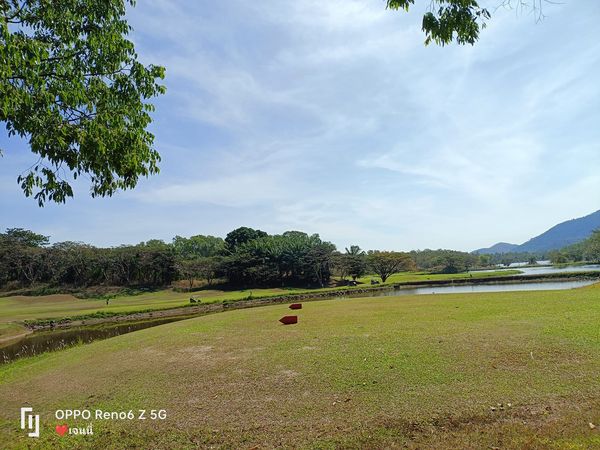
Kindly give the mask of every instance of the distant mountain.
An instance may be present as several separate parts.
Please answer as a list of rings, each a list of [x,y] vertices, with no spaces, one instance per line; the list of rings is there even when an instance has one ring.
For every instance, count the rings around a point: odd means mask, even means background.
[[[600,228],[600,210],[587,216],[567,221],[556,225],[540,235],[535,237],[520,245],[506,243],[502,242],[494,245],[492,247],[475,250],[474,253],[483,254],[518,252],[544,252],[559,249],[572,244],[585,240],[591,235],[593,231]]]
[[[507,253],[517,251],[519,245],[502,242],[500,242],[488,248],[480,249],[474,251],[474,253],[485,253],[489,254],[498,253]]]

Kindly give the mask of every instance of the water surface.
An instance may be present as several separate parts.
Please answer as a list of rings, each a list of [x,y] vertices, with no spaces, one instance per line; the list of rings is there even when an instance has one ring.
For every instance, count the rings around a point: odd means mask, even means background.
[[[600,264],[594,264],[570,266],[558,266],[544,265],[529,267],[522,267],[518,265],[527,263],[515,263],[507,268],[498,268],[489,270],[473,271],[471,273],[492,272],[501,272],[504,270],[518,270],[523,273],[520,275],[543,275],[547,274],[570,273],[600,271]]]
[[[412,288],[400,288],[387,291],[381,291],[371,294],[362,294],[363,297],[368,296],[390,296],[413,295],[436,294],[467,293],[496,292],[527,291],[560,290],[572,289],[587,286],[598,282],[598,280],[576,280],[574,281],[559,281],[520,283],[492,283],[464,284],[420,287]]]
[[[156,326],[175,321],[182,320],[189,317],[176,317],[110,324],[77,327],[62,329],[35,332],[16,341],[12,341],[0,346],[0,364],[8,362],[23,357],[32,356],[49,351],[59,350],[76,345],[88,343],[97,340],[105,339],[143,329]]]

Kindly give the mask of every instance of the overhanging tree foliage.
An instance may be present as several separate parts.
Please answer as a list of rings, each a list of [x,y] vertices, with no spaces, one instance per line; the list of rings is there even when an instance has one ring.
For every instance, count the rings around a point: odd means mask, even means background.
[[[425,44],[435,43],[442,46],[454,42],[461,44],[473,44],[479,39],[480,31],[486,27],[486,21],[492,17],[489,10],[481,6],[482,0],[429,0],[429,10],[424,14],[422,22],[422,29],[426,36]],[[552,4],[557,2],[550,0],[499,0],[491,5],[497,8],[502,7],[515,10],[519,13],[531,13],[538,22],[544,18],[544,4]],[[415,4],[415,0],[386,0],[388,9],[408,11]]]
[[[430,10],[423,16],[422,29],[426,35],[425,44],[427,45],[432,42],[442,46],[455,41],[460,44],[474,44],[479,37],[480,30],[486,26],[486,22],[491,16],[488,10],[480,6],[476,0],[432,0]],[[408,11],[416,0],[387,0],[387,7],[391,9]]]
[[[126,4],[134,4],[136,0],[0,0],[0,121],[5,123],[9,136],[17,135],[28,140],[33,153],[38,154],[38,161],[17,178],[26,196],[34,196],[41,207],[46,201],[62,202],[73,195],[71,180],[85,174],[89,177],[91,196],[110,196],[117,190],[135,187],[139,177],[158,172],[159,153],[153,148],[154,137],[147,129],[154,106],[146,100],[165,92],[165,88],[156,82],[164,77],[164,68],[152,65],[145,66],[138,62],[133,43],[125,38],[131,29],[125,19]]]
[[[158,172],[159,153],[153,148],[154,136],[147,130],[154,107],[148,100],[166,91],[157,81],[164,78],[165,68],[153,65],[145,66],[139,62],[133,44],[125,38],[132,29],[124,18],[127,4],[134,5],[136,0],[0,0],[0,122],[4,122],[9,136],[17,135],[28,140],[32,151],[39,158],[17,178],[26,196],[33,196],[41,207],[48,201],[63,202],[73,195],[72,180],[82,176],[89,177],[91,196],[110,196],[118,190],[136,187],[139,176],[147,176]],[[454,41],[460,44],[474,44],[490,16],[489,11],[479,5],[478,0],[430,0],[430,9],[423,17],[422,28],[426,35],[425,44],[433,42],[443,46]],[[538,18],[542,18],[541,4],[550,0],[502,0],[501,5],[519,9],[530,8]],[[415,0],[385,0],[388,9],[409,11]]]

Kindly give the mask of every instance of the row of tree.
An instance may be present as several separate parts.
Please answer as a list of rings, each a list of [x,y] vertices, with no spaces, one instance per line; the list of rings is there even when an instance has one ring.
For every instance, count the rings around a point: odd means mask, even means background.
[[[508,252],[506,253],[482,254],[478,256],[481,264],[484,265],[496,266],[501,265],[507,267],[514,263],[522,263],[535,264],[539,261],[544,261],[550,258],[547,252]]]
[[[177,236],[169,243],[159,240],[152,240],[135,245],[101,248],[78,242],[63,242],[50,245],[49,237],[25,229],[9,229],[0,234],[0,287],[7,289],[43,284],[53,286],[164,286],[181,279],[190,290],[202,279],[209,285],[216,280],[236,286],[304,286],[322,287],[328,285],[333,275],[343,280],[355,280],[370,273],[385,282],[393,273],[417,269],[441,273],[459,273],[480,265],[482,258],[468,253],[446,250],[427,250],[410,252],[364,251],[357,246],[351,246],[340,253],[332,243],[323,240],[316,234],[311,235],[297,231],[289,231],[279,235],[270,235],[263,231],[242,227],[227,234],[226,238],[199,235],[188,238]]]
[[[550,252],[549,257],[550,261],[555,264],[559,264],[573,262],[583,262],[581,261],[600,263],[600,230],[595,230],[589,238],[583,241],[564,248],[560,250]]]
[[[189,238],[176,237],[173,242],[179,259],[177,264],[181,275],[188,281],[190,289],[196,279],[204,279],[210,284],[214,278],[223,277],[232,285],[253,286],[314,286],[323,287],[328,284],[332,276],[337,275],[343,280],[350,277],[354,280],[368,273],[377,274],[384,282],[392,273],[415,268],[414,262],[407,253],[375,251],[364,252],[357,246],[352,246],[344,252],[337,251],[335,245],[322,239],[316,234],[311,235],[297,231],[289,231],[279,235],[269,235],[263,231],[245,227],[241,227],[229,233],[224,240],[208,236],[196,236]]]
[[[63,242],[48,246],[46,237],[22,230],[7,230],[6,234],[0,234],[0,287],[15,287],[31,286],[42,283],[54,286],[85,286],[100,285],[123,286],[159,286],[166,285],[177,279],[176,258],[171,249],[161,241],[151,241],[133,246],[124,246],[113,248],[98,248],[78,242]]]

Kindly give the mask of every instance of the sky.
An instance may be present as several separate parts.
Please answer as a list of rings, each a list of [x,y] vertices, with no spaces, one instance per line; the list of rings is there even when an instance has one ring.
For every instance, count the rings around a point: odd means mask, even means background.
[[[468,251],[503,241],[519,244],[562,221],[600,210],[600,3],[596,0],[569,0],[545,7],[545,20],[503,9],[492,10],[493,16],[476,46],[425,46],[420,26],[424,1],[407,13],[386,10],[384,0],[207,1],[157,0],[139,2],[127,12],[140,61],[165,66],[167,94],[154,101],[156,108],[150,128],[162,158],[160,174],[141,181],[136,189],[119,193],[110,198],[92,199],[85,180],[75,183],[75,199],[39,208],[36,201],[23,195],[15,179],[36,160],[25,142],[0,134],[0,228],[23,227],[51,236],[53,242],[72,240],[107,246],[200,234],[222,236],[242,225],[277,233],[295,229],[317,234],[341,248],[356,244],[365,249],[408,250],[430,248],[449,248]]]

